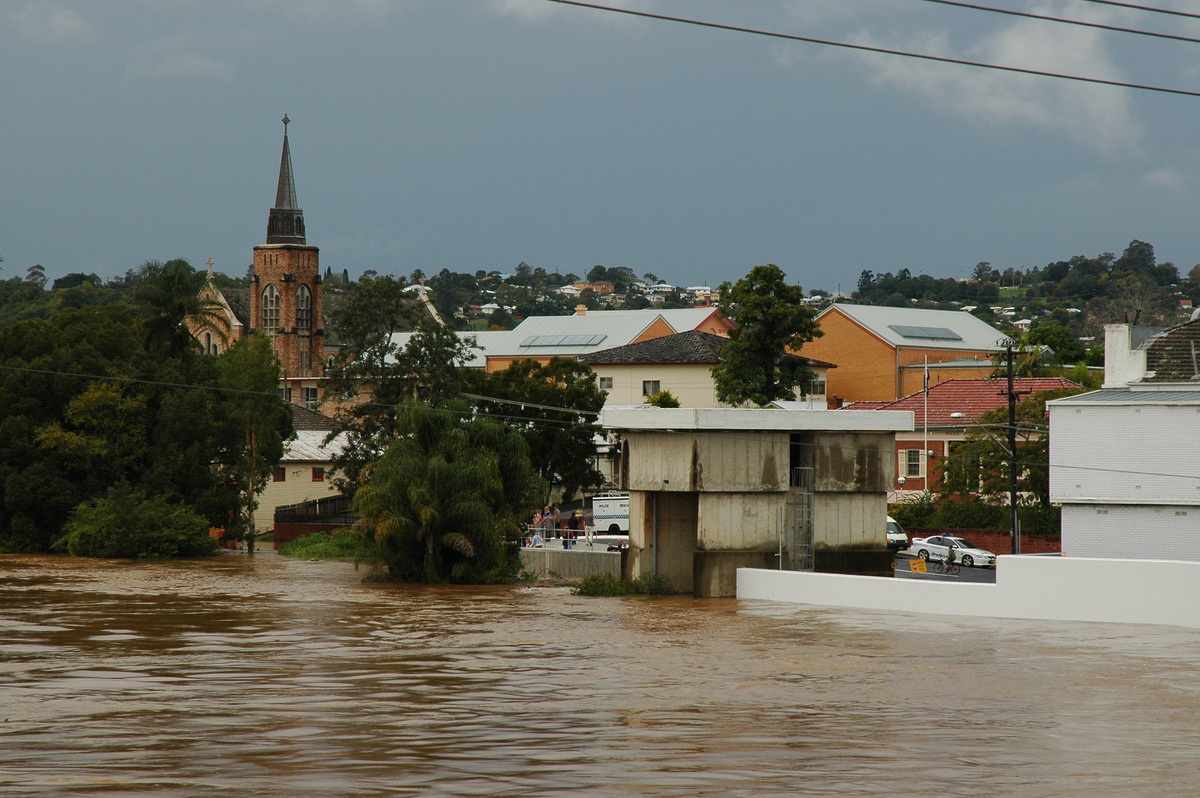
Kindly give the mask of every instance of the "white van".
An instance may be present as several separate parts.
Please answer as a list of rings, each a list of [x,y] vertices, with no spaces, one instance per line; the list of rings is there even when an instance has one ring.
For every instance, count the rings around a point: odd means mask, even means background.
[[[887,515],[885,537],[887,546],[890,550],[895,551],[905,550],[909,548],[909,538],[907,534],[900,524],[891,517]]]
[[[629,494],[620,495],[607,495],[593,497],[592,506],[596,534],[629,535]]]

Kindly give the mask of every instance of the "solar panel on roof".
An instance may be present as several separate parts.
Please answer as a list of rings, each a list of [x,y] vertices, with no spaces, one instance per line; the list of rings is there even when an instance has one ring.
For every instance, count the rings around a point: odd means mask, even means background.
[[[933,340],[963,340],[962,336],[947,328],[941,327],[933,327],[898,325],[888,325],[890,329],[905,338],[915,338]]]
[[[594,334],[592,335],[545,335],[531,336],[520,343],[520,347],[593,346],[605,340],[607,336],[603,334]]]

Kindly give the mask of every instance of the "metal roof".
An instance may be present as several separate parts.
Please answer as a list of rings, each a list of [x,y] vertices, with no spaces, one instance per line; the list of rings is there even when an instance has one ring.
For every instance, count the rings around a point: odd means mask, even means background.
[[[347,442],[344,436],[339,436],[326,445],[324,441],[329,433],[319,430],[298,430],[295,439],[286,443],[282,462],[294,463],[299,462],[314,462],[318,463],[329,462],[345,448]]]
[[[593,311],[567,316],[539,316],[526,318],[502,339],[488,347],[487,355],[493,357],[574,357],[629,344],[660,318],[676,333],[695,329],[718,311],[710,307],[704,308]]]
[[[1175,390],[1153,390],[1103,389],[1047,402],[1049,406],[1068,404],[1076,405],[1135,404],[1170,405],[1200,405],[1200,385],[1194,390],[1181,389]]]
[[[1003,332],[967,312],[862,305],[835,303],[821,312],[817,320],[831,312],[841,312],[896,348],[974,350],[992,352],[1001,350],[1003,341],[1009,338]]]

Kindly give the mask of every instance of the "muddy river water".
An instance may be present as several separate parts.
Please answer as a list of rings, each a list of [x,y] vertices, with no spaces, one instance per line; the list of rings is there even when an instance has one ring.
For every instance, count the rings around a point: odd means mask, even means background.
[[[1200,633],[1185,629],[993,620],[850,611],[733,600],[574,597],[564,588],[438,588],[369,584],[348,563],[295,561],[268,552],[197,562],[136,564],[19,556],[0,556],[0,796],[763,796],[786,795],[1115,796],[1200,795]]]

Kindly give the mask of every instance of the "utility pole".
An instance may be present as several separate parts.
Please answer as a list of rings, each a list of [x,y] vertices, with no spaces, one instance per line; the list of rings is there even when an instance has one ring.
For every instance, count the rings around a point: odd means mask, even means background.
[[[1017,395],[1014,388],[1014,344],[1010,339],[1006,345],[1008,412],[1009,419],[1008,426],[1009,481],[1011,537],[1011,554],[1020,553],[1018,508],[1018,456],[1016,442],[1016,413]]]

